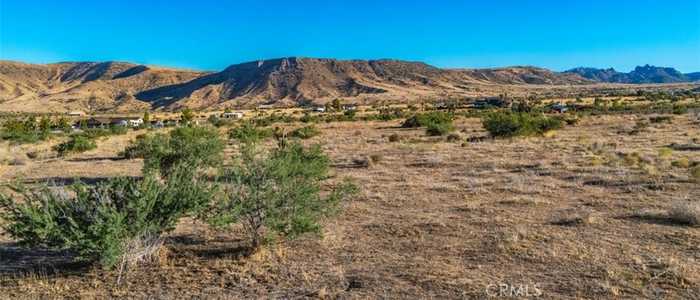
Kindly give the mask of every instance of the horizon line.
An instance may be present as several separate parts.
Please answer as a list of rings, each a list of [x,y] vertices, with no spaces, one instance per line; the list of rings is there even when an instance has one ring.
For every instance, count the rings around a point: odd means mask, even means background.
[[[700,71],[683,72],[672,66],[665,66],[647,63],[637,65],[629,71],[621,71],[613,67],[603,67],[587,66],[581,65],[567,68],[564,70],[558,70],[542,66],[523,64],[481,67],[471,67],[467,66],[459,67],[443,67],[431,64],[425,61],[404,59],[388,58],[364,59],[347,59],[327,57],[299,56],[284,56],[271,58],[252,60],[229,64],[219,70],[210,70],[203,68],[159,64],[155,63],[144,63],[135,61],[121,60],[117,59],[113,60],[60,60],[49,62],[44,61],[40,62],[36,61],[28,60],[9,59],[0,57],[0,62],[10,62],[34,65],[47,65],[67,63],[125,63],[137,65],[142,65],[147,67],[160,68],[184,71],[211,73],[220,72],[232,66],[237,65],[260,62],[261,61],[270,61],[286,59],[310,59],[325,60],[348,61],[397,61],[411,63],[420,63],[444,70],[481,70],[494,69],[517,68],[536,68],[545,69],[553,72],[562,73],[580,68],[589,68],[603,70],[612,70],[622,73],[628,73],[633,71],[637,68],[647,66],[661,68],[671,68],[683,74],[699,73]]]

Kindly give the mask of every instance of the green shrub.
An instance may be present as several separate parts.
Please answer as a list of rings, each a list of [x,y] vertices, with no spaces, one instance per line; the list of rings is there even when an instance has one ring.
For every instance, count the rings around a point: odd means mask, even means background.
[[[684,105],[674,104],[672,108],[672,113],[678,115],[680,115],[688,113],[688,107]]]
[[[451,122],[449,123],[429,123],[427,126],[426,131],[427,135],[432,136],[441,136],[446,134],[454,130],[454,128]]]
[[[524,136],[539,135],[551,130],[562,128],[564,122],[559,118],[548,117],[542,114],[530,113],[498,112],[493,112],[482,117],[482,123],[485,129],[494,137],[505,137]]]
[[[453,114],[441,112],[431,112],[427,113],[414,115],[403,122],[401,126],[404,128],[426,127],[426,133],[431,136],[439,136],[444,135],[454,130],[453,123],[454,118]]]
[[[209,123],[216,127],[220,127],[229,126],[235,123],[235,121],[234,120],[226,119],[221,118],[215,115],[210,115],[207,120]]]
[[[228,134],[230,138],[240,141],[242,143],[256,143],[272,136],[272,130],[265,128],[261,128],[250,122],[245,122],[238,127],[231,129]]]
[[[673,119],[672,116],[652,116],[654,117],[650,117],[649,120],[652,123],[671,123]]]
[[[700,166],[697,166],[693,167],[689,170],[690,174],[691,177],[696,180],[700,181]]]
[[[401,136],[397,135],[399,134],[393,133],[388,137],[389,142],[397,142],[401,140]]]
[[[248,145],[241,158],[240,162],[230,169],[225,170],[223,182],[225,186],[226,194],[217,204],[210,221],[213,225],[224,226],[240,221],[251,236],[252,247],[258,247],[265,230],[269,233],[268,237],[293,238],[308,232],[320,232],[321,226],[319,220],[335,211],[340,200],[355,192],[357,187],[347,182],[338,186],[326,197],[321,196],[321,183],[328,176],[329,166],[329,158],[323,154],[318,146],[307,149],[296,143],[279,148],[268,154],[261,153],[252,145]]]
[[[303,127],[293,130],[290,134],[290,136],[303,139],[308,139],[318,135],[321,133],[319,129],[312,125]]]
[[[172,176],[164,183],[150,177],[140,180],[129,178],[115,178],[94,186],[77,184],[71,187],[73,193],[65,193],[59,194],[46,188],[34,192],[20,191],[23,196],[22,202],[5,195],[0,195],[0,215],[5,222],[3,229],[24,246],[35,247],[48,247],[53,249],[73,251],[80,260],[97,262],[108,269],[129,258],[130,250],[140,251],[144,249],[129,249],[136,241],[157,242],[162,240],[162,234],[173,229],[180,217],[201,210],[213,196],[213,189],[193,178],[189,170],[183,168],[176,176]]]
[[[158,134],[153,134],[138,136],[122,153],[123,156],[129,158],[136,158],[140,157],[144,158],[144,173],[151,173],[158,170],[162,176],[167,176],[174,167],[180,164],[187,164],[193,168],[208,167],[213,167],[221,164],[224,144],[215,128],[209,127],[196,127],[180,127],[170,132],[170,135]]]
[[[31,116],[22,121],[18,119],[10,119],[5,122],[0,130],[0,138],[11,141],[15,143],[25,144],[26,143],[34,143],[45,140],[49,137],[49,129],[44,126],[37,126],[37,122],[35,117]]]
[[[71,153],[80,153],[98,148],[94,139],[84,135],[74,135],[70,137],[68,141],[62,143],[55,146],[54,150],[58,152],[58,154],[62,156]]]
[[[162,175],[166,175],[176,166],[180,164],[185,164],[194,168],[203,167],[213,167],[221,164],[224,144],[215,128],[207,127],[180,127],[170,132],[167,151],[163,153],[158,152],[145,155],[144,167],[147,171],[150,170],[159,169]]]
[[[452,114],[441,112],[428,112],[430,113],[418,114],[414,115],[407,119],[402,123],[401,127],[406,128],[428,127],[431,124],[452,123],[453,119],[454,118]]]
[[[120,156],[129,159],[140,158],[144,158],[148,155],[161,157],[167,153],[169,144],[169,136],[161,133],[157,133],[155,134],[142,134],[137,136],[135,140],[120,153]]]

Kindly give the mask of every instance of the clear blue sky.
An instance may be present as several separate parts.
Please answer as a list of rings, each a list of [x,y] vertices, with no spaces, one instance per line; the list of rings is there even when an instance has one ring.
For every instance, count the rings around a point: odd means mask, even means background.
[[[185,1],[181,0],[59,1],[0,0],[0,58],[38,63],[62,61],[99,61],[112,60],[209,70],[218,70],[235,63],[266,58],[293,56],[371,59],[388,58],[423,61],[441,67],[486,67],[516,65],[534,65],[560,70],[578,66],[610,67],[626,72],[640,64],[671,66],[685,72],[700,71],[700,0],[649,1],[645,0],[599,0],[577,1],[560,0],[422,1],[373,1],[359,0],[347,1],[207,0]]]

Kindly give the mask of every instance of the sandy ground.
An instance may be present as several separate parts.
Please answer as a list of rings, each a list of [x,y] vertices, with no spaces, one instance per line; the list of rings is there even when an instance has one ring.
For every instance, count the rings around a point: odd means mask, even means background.
[[[457,124],[460,141],[447,142],[445,138],[427,137],[422,129],[400,129],[397,122],[364,122],[320,124],[323,134],[306,142],[321,143],[335,164],[333,182],[347,176],[353,178],[363,191],[357,198],[345,203],[339,216],[326,220],[323,237],[308,236],[250,254],[245,252],[245,235],[238,229],[219,233],[191,220],[184,220],[166,242],[167,250],[161,262],[131,271],[120,286],[115,273],[67,263],[61,253],[20,250],[7,237],[0,247],[0,297],[141,298],[442,298],[478,298],[515,295],[514,290],[553,299],[649,298],[697,299],[700,291],[700,228],[675,222],[663,216],[675,203],[700,201],[700,184],[690,177],[688,169],[671,166],[672,162],[683,158],[700,163],[700,151],[676,151],[661,156],[660,149],[672,143],[685,144],[700,136],[700,124],[690,116],[674,116],[671,124],[654,124],[636,136],[628,133],[643,116],[592,116],[547,137],[468,143],[465,138],[486,135],[478,119],[460,119]],[[97,150],[64,159],[52,157],[48,146],[2,146],[1,180],[8,182],[14,180],[68,182],[77,176],[86,180],[117,176],[139,176],[141,161],[117,159],[116,155],[136,133],[101,141]],[[631,165],[622,158],[636,152],[642,161]],[[374,161],[367,167],[353,165],[353,160],[370,158]],[[31,150],[43,154],[32,160],[25,156]],[[402,137],[400,142],[388,142],[391,133]],[[21,165],[8,165],[12,159],[21,159]],[[504,286],[511,292],[498,294]]]

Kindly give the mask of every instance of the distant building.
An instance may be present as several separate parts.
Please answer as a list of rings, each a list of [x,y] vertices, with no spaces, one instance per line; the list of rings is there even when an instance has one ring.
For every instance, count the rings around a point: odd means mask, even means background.
[[[357,110],[357,106],[352,104],[346,104],[348,105],[343,105],[342,108],[343,110],[348,111],[352,111]]]
[[[102,128],[110,126],[112,123],[112,119],[108,118],[99,118],[93,117],[88,119],[83,123],[89,128]]]
[[[492,107],[509,107],[510,105],[509,101],[506,101],[499,97],[493,97],[489,98],[479,99],[473,102],[471,106],[473,108],[482,109]]]
[[[569,110],[568,106],[564,104],[558,103],[553,105],[552,105],[550,109],[553,112],[560,113],[564,113]]]
[[[139,127],[143,125],[144,123],[143,119],[141,118],[130,118],[126,120],[129,127]]]
[[[81,111],[72,111],[67,113],[68,116],[72,116],[77,117],[84,116],[88,115],[85,112]]]
[[[244,113],[242,112],[226,112],[221,115],[221,118],[228,119],[240,119],[244,117]]]

